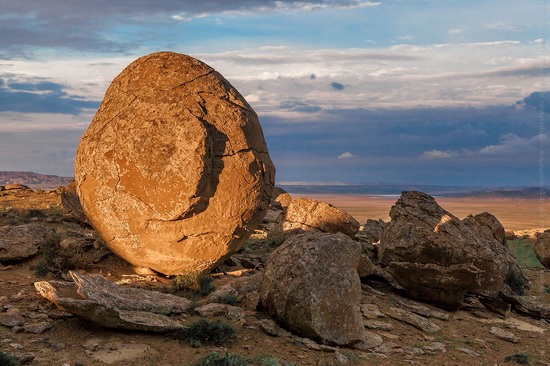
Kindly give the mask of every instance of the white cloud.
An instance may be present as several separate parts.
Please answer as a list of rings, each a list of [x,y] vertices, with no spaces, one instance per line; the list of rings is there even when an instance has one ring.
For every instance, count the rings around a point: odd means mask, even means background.
[[[351,153],[349,152],[345,152],[341,154],[336,158],[341,159],[348,159],[353,157],[355,156]]]
[[[422,158],[427,159],[444,159],[459,156],[458,152],[449,150],[445,151],[438,150],[434,149],[435,150],[426,151],[422,154]]]
[[[410,35],[405,35],[397,38],[400,40],[409,41],[414,39],[414,36]]]
[[[467,30],[464,28],[452,28],[447,31],[448,34],[453,35],[464,33]]]
[[[487,156],[512,156],[519,153],[523,153],[527,151],[534,151],[540,149],[542,144],[549,141],[548,135],[540,135],[530,138],[523,138],[513,134],[506,134],[501,137],[499,144],[489,145],[479,150],[477,154]]]

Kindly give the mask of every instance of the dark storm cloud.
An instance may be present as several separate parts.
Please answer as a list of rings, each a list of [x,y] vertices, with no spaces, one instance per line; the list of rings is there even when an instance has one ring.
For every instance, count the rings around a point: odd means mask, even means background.
[[[509,105],[501,105],[481,108],[432,108],[371,110],[365,109],[323,110],[318,117],[309,122],[294,123],[289,129],[290,120],[260,116],[271,155],[278,169],[278,181],[310,180],[315,181],[332,181],[336,175],[341,181],[356,182],[386,181],[431,184],[472,185],[536,185],[538,180],[538,148],[536,144],[539,131],[539,116],[537,110]],[[344,151],[352,151],[355,158],[344,161],[335,158]],[[426,159],[426,153],[447,159]]]
[[[61,84],[43,80],[20,82],[6,82],[2,79],[0,86],[0,112],[44,113],[80,114],[84,109],[93,109],[98,108],[100,102],[85,100],[81,97],[67,94],[64,90],[66,88]]]
[[[337,82],[333,82],[330,84],[332,89],[339,91],[346,89],[344,88],[346,87],[342,84]]]
[[[264,11],[275,9],[312,6],[351,7],[364,3],[357,0],[246,0],[231,1],[221,0],[204,0],[200,1],[182,0],[135,0],[131,2],[104,0],[91,1],[87,0],[50,0],[46,3],[42,0],[9,1],[1,0],[2,15],[0,13],[0,49],[3,49],[2,58],[9,59],[14,52],[21,53],[29,46],[44,47],[64,47],[82,50],[120,52],[130,48],[134,45],[117,43],[105,38],[101,33],[116,23],[129,24],[146,19],[150,25],[158,22],[173,21],[172,16],[183,14],[188,17],[209,13],[217,13],[229,11],[245,12]]]
[[[528,97],[517,103],[517,105],[523,105],[527,107],[538,111],[542,110],[546,113],[550,113],[550,91],[545,91],[543,92],[537,92],[531,93]]]

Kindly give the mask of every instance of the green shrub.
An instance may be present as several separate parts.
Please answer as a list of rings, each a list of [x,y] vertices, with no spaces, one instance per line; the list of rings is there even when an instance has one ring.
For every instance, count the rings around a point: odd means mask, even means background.
[[[247,363],[245,359],[238,355],[234,355],[229,353],[223,355],[216,352],[214,352],[202,358],[196,363],[192,366],[247,366]]]
[[[189,326],[175,333],[175,337],[181,342],[189,343],[191,346],[196,347],[200,346],[204,344],[220,346],[230,344],[236,337],[236,333],[234,328],[229,324],[218,320],[212,322],[205,319],[200,319]]]
[[[53,230],[44,244],[40,248],[40,261],[30,268],[34,270],[35,275],[41,277],[51,273],[56,277],[60,277],[62,273],[66,273],[70,270],[77,268],[83,264],[83,254],[81,250],[69,248],[63,248],[59,245],[61,238],[59,234],[54,230]]]
[[[221,303],[232,305],[234,306],[240,303],[239,299],[238,298],[235,294],[227,294],[227,295],[219,297],[218,300]]]
[[[514,362],[518,364],[528,365],[530,364],[529,355],[521,353],[516,354],[510,355],[505,357],[505,362]]]
[[[200,271],[198,272],[191,272],[175,276],[172,285],[173,289],[177,291],[180,290],[191,290],[199,293],[202,295],[206,295],[210,293],[214,290],[214,286],[212,284],[213,278],[208,272]]]
[[[7,354],[1,351],[0,352],[0,366],[20,366],[20,362],[14,357]]]
[[[281,366],[278,359],[277,358],[264,355],[260,355],[255,358],[255,364],[259,365],[260,366]]]

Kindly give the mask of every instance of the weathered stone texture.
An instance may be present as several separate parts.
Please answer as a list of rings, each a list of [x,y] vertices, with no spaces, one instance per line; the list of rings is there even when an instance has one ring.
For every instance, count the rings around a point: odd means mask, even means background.
[[[97,113],[79,145],[75,163],[75,177],[81,204],[90,221],[112,251],[137,267],[147,267],[165,274],[174,274],[211,268],[221,259],[239,250],[251,231],[263,219],[269,203],[274,181],[274,170],[256,114],[240,94],[219,73],[200,61],[185,55],[168,52],[161,52],[142,57],[135,61],[113,80]]]

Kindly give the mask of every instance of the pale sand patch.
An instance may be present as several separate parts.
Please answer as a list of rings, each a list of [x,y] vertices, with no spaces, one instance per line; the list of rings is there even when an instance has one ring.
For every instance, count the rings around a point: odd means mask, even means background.
[[[477,214],[483,212],[488,212],[496,216],[506,229],[513,230],[526,230],[550,227],[550,202],[541,203],[538,199],[468,197],[460,198],[436,197],[436,201],[446,210],[461,219],[471,214]],[[389,222],[389,211],[399,197],[395,196],[378,196],[335,194],[294,194],[289,192],[293,198],[301,197],[319,200],[329,203],[349,213],[363,225],[367,219],[382,219]]]

